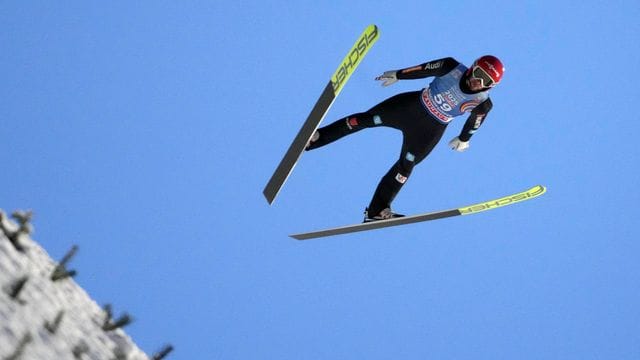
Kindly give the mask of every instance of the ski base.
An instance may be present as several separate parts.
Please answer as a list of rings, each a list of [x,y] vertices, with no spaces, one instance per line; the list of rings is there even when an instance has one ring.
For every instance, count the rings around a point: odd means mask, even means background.
[[[459,208],[433,212],[416,215],[371,222],[345,226],[329,229],[305,233],[290,235],[293,239],[303,240],[351,233],[402,225],[433,220],[456,216],[473,214],[502,207],[535,198],[545,193],[547,189],[541,185],[536,185],[530,189],[514,194],[497,199],[491,200],[476,204]]]

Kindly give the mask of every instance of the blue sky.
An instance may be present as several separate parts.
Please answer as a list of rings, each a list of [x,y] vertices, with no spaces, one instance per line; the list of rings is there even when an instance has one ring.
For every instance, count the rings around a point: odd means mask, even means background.
[[[0,84],[0,209],[34,209],[35,239],[58,259],[75,243],[81,248],[71,265],[78,270],[77,280],[99,304],[112,303],[115,312],[128,311],[138,320],[127,331],[147,354],[169,342],[176,347],[171,359],[384,359],[395,358],[472,359],[637,359],[640,355],[640,249],[637,222],[639,152],[634,139],[639,131],[637,77],[640,4],[632,0],[608,2],[535,1],[453,2],[200,2],[6,2],[0,5],[0,65],[3,69]],[[377,182],[398,156],[401,135],[390,129],[371,129],[304,155],[274,204],[269,206],[260,193],[336,67],[362,30],[370,23],[379,25],[381,37],[338,97],[323,123],[366,109],[389,96],[426,87],[428,80],[403,81],[384,89],[372,79],[383,72],[450,55],[467,64],[487,52],[501,57],[507,69],[502,83],[490,93],[495,107],[465,153],[452,152],[445,144],[460,131],[465,118],[454,120],[433,153],[419,165],[393,205],[397,211],[410,214],[463,206],[544,184],[549,193],[533,201],[482,214],[305,242],[289,239],[288,234],[359,222]]]

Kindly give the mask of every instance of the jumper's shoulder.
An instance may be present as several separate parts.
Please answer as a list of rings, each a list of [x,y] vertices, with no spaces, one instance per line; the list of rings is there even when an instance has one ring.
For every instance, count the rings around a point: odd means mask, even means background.
[[[446,57],[441,59],[437,61],[441,62],[441,66],[443,70],[447,71],[447,72],[452,70],[462,63],[452,57]]]

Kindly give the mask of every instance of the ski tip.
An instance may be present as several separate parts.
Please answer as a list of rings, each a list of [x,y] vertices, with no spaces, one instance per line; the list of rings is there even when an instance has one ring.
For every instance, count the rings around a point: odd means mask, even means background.
[[[547,189],[544,185],[537,185],[533,187],[527,192],[530,193],[535,194],[535,196],[538,196],[543,194],[546,193]]]
[[[372,43],[378,40],[380,34],[380,30],[378,26],[375,24],[370,24],[365,30],[365,34],[368,34],[369,39]]]
[[[527,190],[504,197],[479,203],[457,209],[463,215],[472,214],[513,204],[535,198],[543,194],[547,191],[546,187],[542,185],[537,185]]]

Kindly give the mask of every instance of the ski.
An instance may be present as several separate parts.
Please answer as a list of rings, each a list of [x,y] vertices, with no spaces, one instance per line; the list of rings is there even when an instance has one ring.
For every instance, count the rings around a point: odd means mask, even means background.
[[[269,204],[272,204],[284,184],[298,161],[307,143],[319,125],[336,98],[356,68],[360,63],[366,54],[379,37],[379,32],[376,25],[369,25],[364,31],[340,64],[321,94],[318,100],[298,133],[264,189],[263,193]]]
[[[351,233],[388,227],[427,221],[445,218],[462,215],[468,215],[494,209],[532,199],[538,197],[546,192],[546,188],[540,184],[527,190],[500,198],[479,203],[459,208],[433,212],[416,215],[371,222],[345,226],[329,229],[305,233],[290,235],[293,239],[303,240]]]

